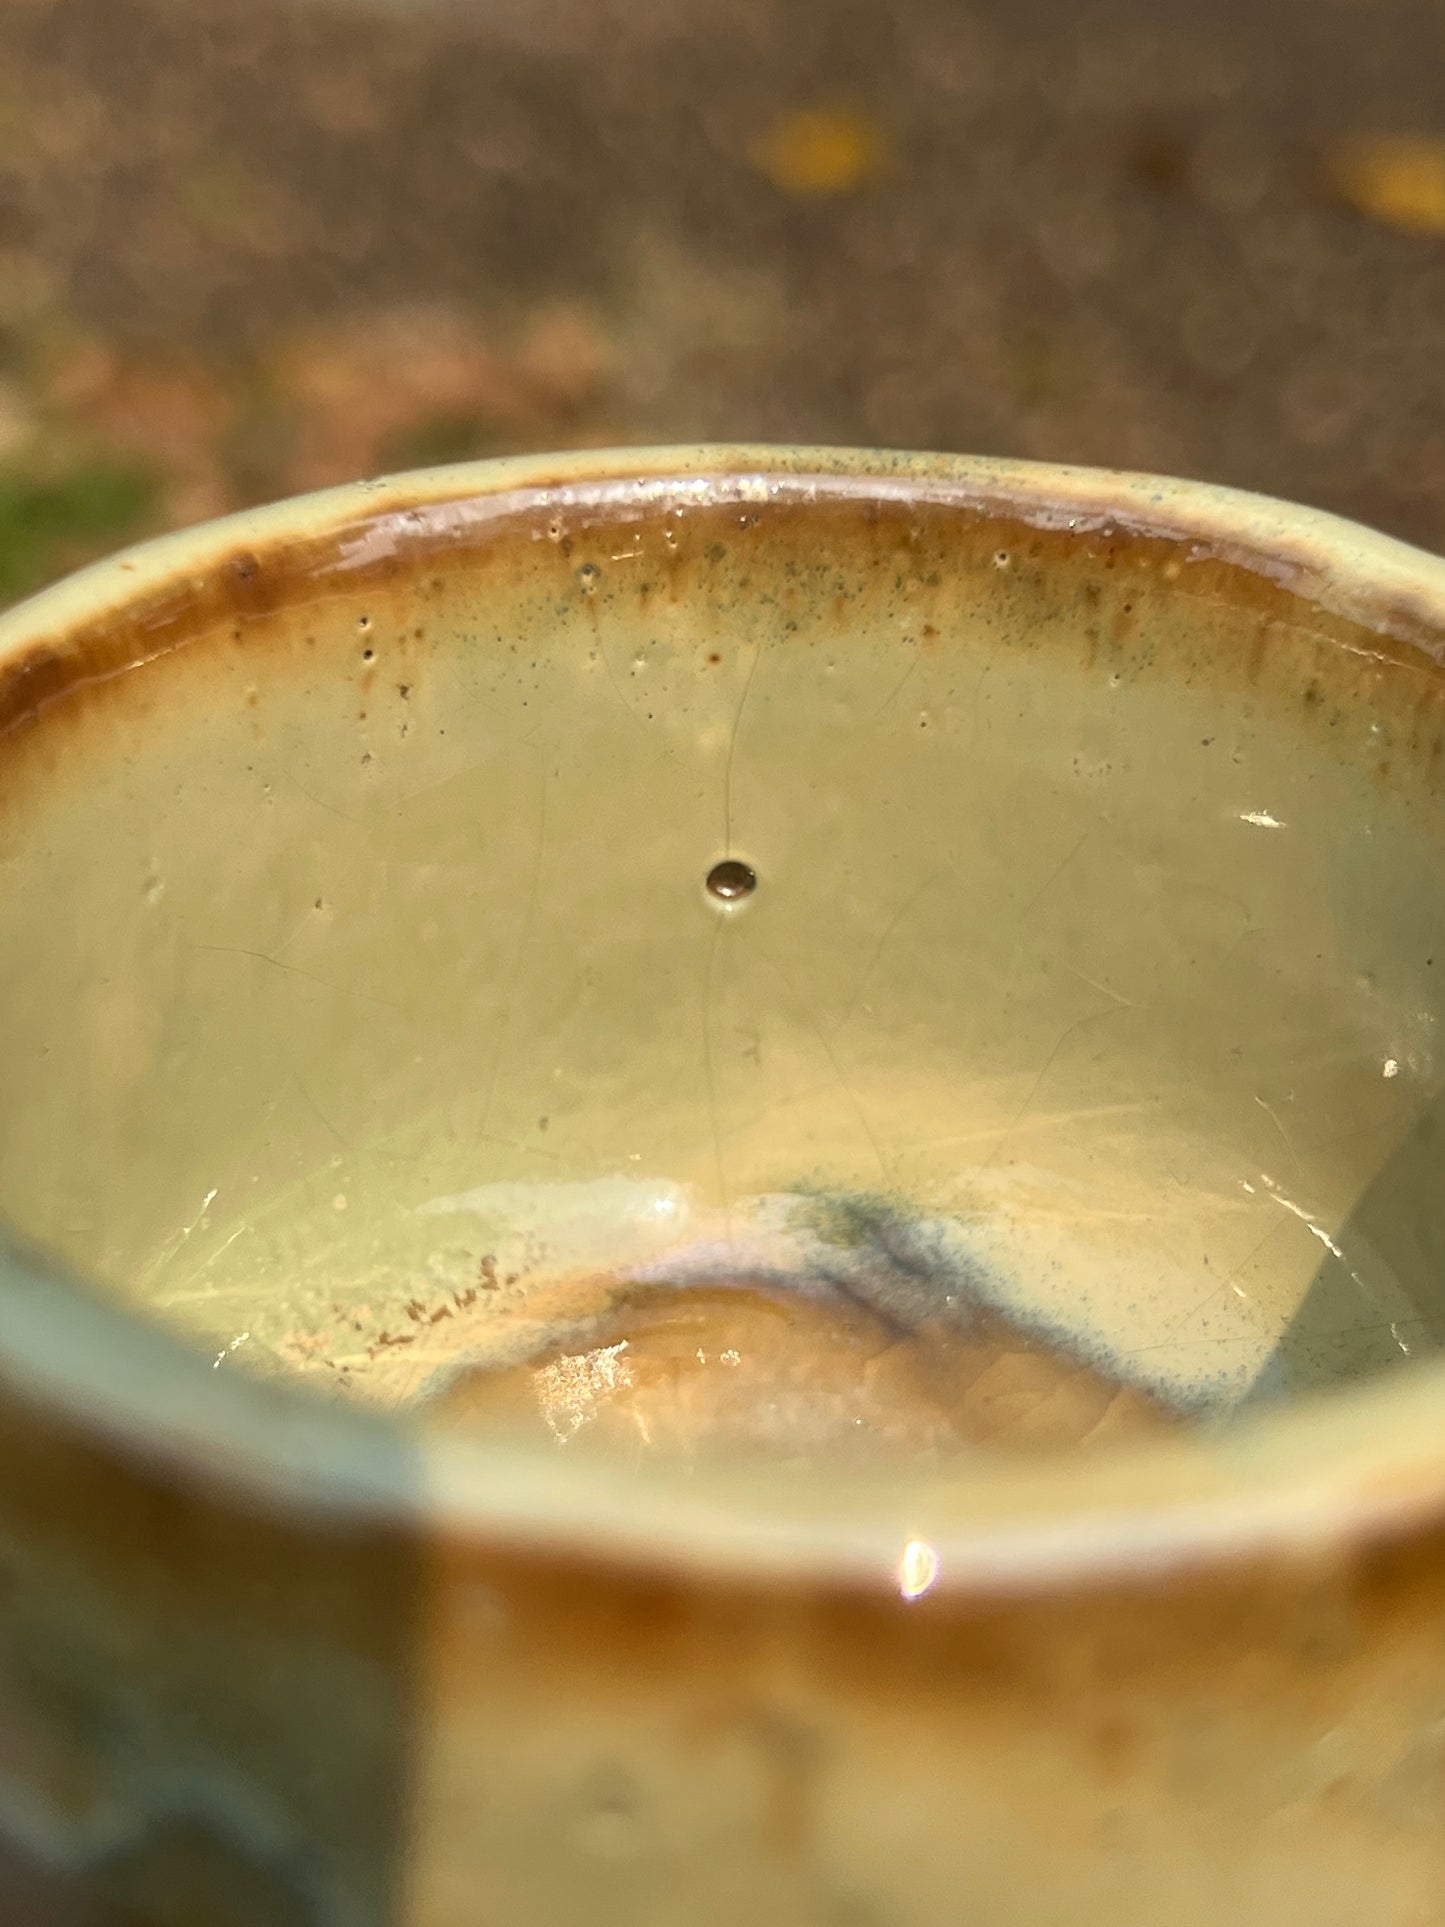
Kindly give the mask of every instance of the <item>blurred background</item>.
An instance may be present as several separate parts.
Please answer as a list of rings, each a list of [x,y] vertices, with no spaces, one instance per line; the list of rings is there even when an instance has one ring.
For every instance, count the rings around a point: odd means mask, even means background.
[[[754,438],[917,446],[1129,466],[1199,476],[1309,501],[1445,549],[1445,9],[1435,0],[586,0],[0,0],[0,602],[134,535],[377,470],[492,453],[616,442]]]

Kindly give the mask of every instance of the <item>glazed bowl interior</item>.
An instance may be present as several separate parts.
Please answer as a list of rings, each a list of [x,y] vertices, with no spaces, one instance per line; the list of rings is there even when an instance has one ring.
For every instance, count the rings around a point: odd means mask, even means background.
[[[1324,518],[1199,488],[952,460],[722,450],[497,464],[348,489],[151,546],[36,599],[0,626],[0,1214],[21,1242],[183,1336],[211,1372],[302,1381],[311,1392],[572,1452],[760,1457],[827,1467],[1108,1443],[1400,1368],[1445,1336],[1437,1145],[1445,939],[1441,565]]]

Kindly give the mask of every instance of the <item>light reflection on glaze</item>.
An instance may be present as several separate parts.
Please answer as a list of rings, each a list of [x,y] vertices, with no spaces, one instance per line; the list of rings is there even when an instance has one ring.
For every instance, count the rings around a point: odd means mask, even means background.
[[[924,1596],[936,1584],[940,1571],[940,1560],[937,1551],[928,1541],[910,1538],[903,1547],[897,1566],[897,1581],[900,1597],[910,1603]]]
[[[619,1388],[630,1387],[633,1381],[630,1366],[623,1357],[629,1342],[625,1340],[581,1354],[560,1357],[539,1368],[533,1378],[538,1405],[547,1424],[559,1442],[564,1444],[595,1417],[602,1403]]]

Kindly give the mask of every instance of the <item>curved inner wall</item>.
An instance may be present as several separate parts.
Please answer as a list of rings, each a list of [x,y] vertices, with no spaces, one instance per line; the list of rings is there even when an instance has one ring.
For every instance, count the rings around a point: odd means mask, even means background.
[[[938,1452],[1113,1435],[1403,1362],[1445,1335],[1435,1203],[1438,1013],[1445,974],[1440,678],[1426,658],[1301,603],[1259,575],[1156,538],[1042,529],[956,507],[685,499],[668,508],[522,513],[462,528],[420,515],[400,555],[368,569],[340,542],[332,568],[265,550],[169,602],[161,654],[122,673],[82,680],[103,630],[17,690],[0,768],[0,1212],[21,1235],[191,1333],[223,1369],[278,1371],[383,1403],[631,1448]],[[756,869],[757,890],[726,906],[703,883],[724,855]]]

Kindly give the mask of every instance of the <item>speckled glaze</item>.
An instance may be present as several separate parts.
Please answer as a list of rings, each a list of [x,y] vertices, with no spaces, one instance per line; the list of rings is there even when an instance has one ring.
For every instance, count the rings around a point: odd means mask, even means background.
[[[1311,512],[1189,484],[939,457],[711,448],[506,462],[362,484],[153,544],[73,579],[0,621],[0,1211],[15,1235],[0,1264],[0,1865],[35,1923],[349,1927],[774,1922],[786,1927],[952,1927],[953,1922],[1409,1927],[1445,1916],[1445,1426],[1434,1168],[1436,1022],[1444,975],[1445,564]],[[779,1196],[963,1226],[959,1288],[1215,1423],[1089,1454],[982,1452],[907,1466],[682,1464],[431,1422],[426,1399],[481,1339],[446,1263],[478,1194],[522,1252],[496,1303],[517,1328],[586,1270],[652,1262],[635,1233],[637,1185],[687,1219],[688,1253],[767,1245]],[[426,1261],[444,1321],[390,1310],[385,1293]],[[756,891],[721,902],[704,881],[722,860],[753,867]],[[552,1241],[523,1233],[552,1197]]]

